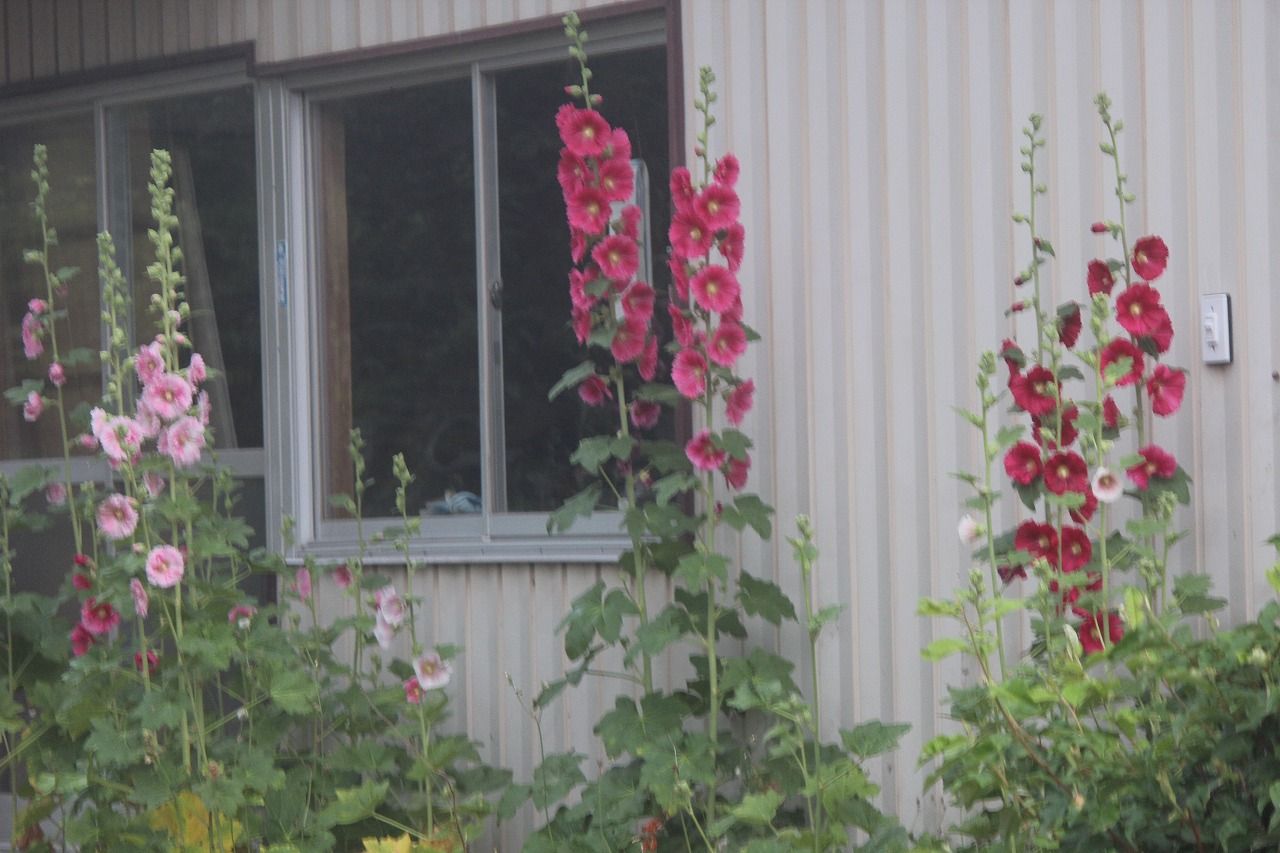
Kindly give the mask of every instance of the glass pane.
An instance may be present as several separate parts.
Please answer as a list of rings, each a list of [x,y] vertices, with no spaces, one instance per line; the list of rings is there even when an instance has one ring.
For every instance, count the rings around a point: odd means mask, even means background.
[[[553,117],[564,100],[563,86],[576,78],[577,64],[570,60],[502,73],[496,76],[503,296],[502,319],[507,505],[511,511],[551,510],[585,485],[569,459],[581,437],[618,429],[616,412],[585,407],[573,392],[547,403],[547,393],[563,372],[585,358],[569,326],[568,272],[570,268],[569,234],[556,173],[560,144]],[[652,284],[659,295],[656,318],[665,319],[665,298],[670,282],[664,254],[669,218],[669,144],[665,47],[592,56],[593,89],[605,97],[600,111],[611,124],[627,129],[635,158],[643,161],[649,175],[650,226],[646,250],[651,255]]]
[[[50,249],[51,268],[76,267],[80,270],[63,292],[53,292],[54,327],[59,355],[64,361],[72,350],[84,347],[96,354],[100,347],[98,288],[96,275],[97,191],[94,156],[94,131],[91,117],[86,114],[32,125],[0,128],[0,385],[0,389],[15,387],[28,380],[45,380],[53,357],[53,338],[45,334],[40,346],[43,352],[34,359],[25,358],[21,329],[31,298],[51,299],[40,267],[23,262],[23,250],[41,248],[40,229],[31,212],[36,187],[31,178],[33,146],[39,142],[47,146],[51,188],[47,203],[50,225],[57,231],[58,244]],[[47,412],[34,423],[26,423],[22,409],[0,403],[0,459],[25,459],[62,456],[62,438],[53,412]],[[77,430],[87,426],[87,408],[101,397],[101,374],[96,357],[65,366],[66,382],[62,389],[68,412],[80,411]],[[44,396],[54,397],[54,387],[45,381]]]
[[[350,491],[349,429],[361,429],[371,485],[366,494],[366,515],[395,515],[391,456],[402,451],[416,479],[409,494],[409,511],[476,512],[481,488],[480,411],[474,183],[470,82],[463,79],[325,103],[319,113],[317,130],[325,300],[327,488],[331,493]]]
[[[148,306],[156,287],[145,272],[155,255],[146,230],[153,227],[147,186],[152,148],[168,149],[172,157],[175,211],[180,223],[178,242],[183,252],[186,296],[193,313],[186,333],[211,370],[206,386],[212,406],[211,422],[217,447],[262,447],[263,427],[254,105],[251,88],[168,99],[128,108],[112,114],[113,133],[124,133],[123,142],[110,145],[113,188],[122,188],[112,195],[112,229],[128,228],[133,238],[123,250],[131,255],[120,259],[122,268],[131,269],[135,292],[135,325],[139,342],[155,334],[155,316]]]

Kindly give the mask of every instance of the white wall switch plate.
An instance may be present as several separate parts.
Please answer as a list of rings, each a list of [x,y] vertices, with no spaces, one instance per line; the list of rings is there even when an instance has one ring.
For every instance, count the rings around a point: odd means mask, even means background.
[[[1201,315],[1200,320],[1202,360],[1206,364],[1229,364],[1232,360],[1232,335],[1230,305],[1230,295],[1225,293],[1202,294],[1200,298]]]

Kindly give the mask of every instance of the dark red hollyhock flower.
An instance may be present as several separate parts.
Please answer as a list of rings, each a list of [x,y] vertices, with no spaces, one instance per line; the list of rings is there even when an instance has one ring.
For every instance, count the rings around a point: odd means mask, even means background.
[[[1156,331],[1170,321],[1167,312],[1161,303],[1159,292],[1147,284],[1137,283],[1125,289],[1116,300],[1116,320],[1123,328],[1135,337],[1154,335]]]
[[[1070,312],[1059,315],[1057,321],[1057,333],[1062,344],[1069,349],[1075,346],[1081,332],[1082,322],[1079,304],[1072,303]]]
[[[1027,579],[1027,573],[1025,567],[1018,565],[1001,565],[997,567],[997,572],[1003,583],[1008,584],[1012,582],[1015,578],[1023,579]]]
[[[1025,441],[1018,441],[1007,453],[1004,460],[1005,470],[1010,479],[1021,485],[1030,485],[1039,477],[1042,471],[1040,449],[1035,445]]]
[[[1085,501],[1081,506],[1070,510],[1069,513],[1072,520],[1079,524],[1085,524],[1093,517],[1098,505],[1098,501],[1091,488],[1084,491]]]
[[[147,673],[154,676],[158,670],[159,659],[157,654],[154,650],[148,649],[146,655],[146,661]],[[143,657],[140,651],[134,654],[134,663],[137,670],[141,673],[143,666]]]
[[[1181,405],[1186,383],[1186,375],[1181,371],[1172,369],[1164,365],[1157,365],[1147,383],[1147,389],[1152,401],[1152,409],[1155,414],[1161,416],[1168,416],[1176,412]]]
[[[1115,282],[1113,274],[1105,261],[1095,259],[1089,262],[1087,279],[1088,291],[1091,296],[1101,293],[1110,294]]]
[[[1157,236],[1145,236],[1136,241],[1133,251],[1132,262],[1134,271],[1143,279],[1149,281],[1157,279],[1165,270],[1168,259],[1168,248],[1162,239]]]
[[[1082,493],[1088,489],[1088,471],[1086,463],[1079,454],[1072,452],[1059,452],[1050,457],[1044,464],[1044,477],[1046,488],[1055,494],[1063,494],[1069,492]]]
[[[1078,432],[1075,426],[1075,422],[1078,415],[1078,407],[1073,403],[1064,408],[1061,415],[1060,442],[1054,437],[1046,441],[1041,431],[1045,428],[1056,434],[1059,430],[1052,417],[1032,417],[1033,435],[1037,443],[1055,450],[1060,444],[1063,448],[1069,446],[1077,439]]]
[[[1150,339],[1154,344],[1158,353],[1162,354],[1168,352],[1173,338],[1174,332],[1171,321],[1166,314],[1163,323],[1150,334]]]
[[[1113,398],[1109,395],[1104,398],[1102,410],[1102,414],[1104,427],[1110,429],[1114,429],[1118,428],[1120,415],[1118,407]]]
[[[1080,527],[1064,526],[1061,533],[1061,546],[1062,570],[1069,573],[1077,571],[1083,567],[1090,561],[1092,554],[1092,547],[1087,532]]]
[[[644,400],[634,400],[630,406],[630,419],[633,425],[640,429],[648,429],[653,427],[658,423],[661,413],[661,408],[658,403]]]
[[[1010,379],[1019,372],[1026,363],[1026,356],[1016,342],[1010,339],[1005,339],[1002,343],[999,353],[1000,358],[1004,360],[1011,375]]]
[[[1126,470],[1130,478],[1140,490],[1148,490],[1150,478],[1166,479],[1170,478],[1176,473],[1177,465],[1175,457],[1156,445],[1150,445],[1137,451],[1143,457],[1143,461]]]
[[[1018,527],[1015,533],[1014,545],[1016,549],[1027,553],[1037,558],[1043,558],[1052,565],[1057,565],[1058,537],[1057,532],[1053,526],[1036,522],[1032,520],[1026,520]]]
[[[1052,372],[1043,366],[1036,365],[1023,374],[1016,374],[1011,380],[1009,386],[1015,402],[1022,409],[1032,415],[1043,415],[1053,410],[1057,403],[1056,386]]]
[[[1109,229],[1106,223],[1099,221],[1093,223],[1090,229],[1093,234],[1100,234],[1107,233]]]
[[[1103,614],[1076,610],[1076,614],[1084,620],[1077,626],[1077,633],[1083,652],[1087,655],[1103,651],[1105,634],[1102,625]],[[1119,614],[1114,611],[1110,611],[1105,615],[1110,629],[1110,638],[1113,644],[1121,639],[1124,633],[1124,626]]]
[[[1104,375],[1109,366],[1126,357],[1131,360],[1131,366],[1129,372],[1123,375],[1116,381],[1116,385],[1121,386],[1132,385],[1139,381],[1144,371],[1144,362],[1141,350],[1130,341],[1122,338],[1116,338],[1107,344],[1103,349],[1100,355],[1100,366]]]
[[[74,573],[72,579],[73,586],[76,590],[83,591],[87,591],[92,589],[92,580],[86,575],[79,573]]]

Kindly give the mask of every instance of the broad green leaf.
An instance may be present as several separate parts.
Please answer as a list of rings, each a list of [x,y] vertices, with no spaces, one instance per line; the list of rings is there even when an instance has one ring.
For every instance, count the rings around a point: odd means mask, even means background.
[[[666,505],[675,497],[697,487],[699,481],[691,474],[682,471],[670,474],[661,478],[654,483],[654,489],[655,499],[659,505]]]
[[[1009,448],[1024,436],[1026,429],[1025,425],[1007,425],[1002,427],[997,431],[996,441],[996,445],[1002,450]]]
[[[535,807],[539,809],[547,808],[565,797],[577,785],[586,780],[578,765],[587,757],[576,753],[561,753],[547,756],[544,760],[534,771],[531,786],[531,798]]]
[[[738,599],[747,614],[760,616],[773,625],[779,625],[783,619],[796,621],[796,612],[792,602],[777,584],[770,581],[757,579],[744,570],[739,577],[739,586]]]
[[[306,670],[291,669],[278,672],[271,679],[270,694],[273,702],[287,713],[301,715],[311,713],[318,697],[318,685]]]
[[[607,461],[613,457],[613,444],[614,438],[610,436],[590,436],[581,440],[578,447],[570,457],[570,461],[590,472],[595,472]]]
[[[770,790],[757,794],[749,794],[743,797],[742,801],[733,807],[730,812],[738,821],[755,825],[766,826],[770,824],[785,798],[783,794],[776,791]]]
[[[727,580],[729,562],[726,556],[716,553],[707,553],[698,551],[687,555],[679,560],[676,571],[676,577],[689,588],[695,589],[703,587],[710,580],[714,578],[723,583]]]
[[[593,483],[564,502],[561,507],[550,514],[547,523],[547,533],[564,532],[570,529],[574,521],[580,517],[590,517],[599,502],[603,487],[598,483]]]
[[[752,445],[751,440],[741,431],[733,429],[727,429],[717,435],[713,436],[713,440],[716,446],[727,451],[734,459],[745,460]]]
[[[673,386],[659,383],[644,384],[635,390],[635,397],[638,399],[665,404],[673,407],[679,404],[683,398]]]
[[[570,388],[574,388],[596,371],[594,363],[588,360],[583,362],[576,366],[567,370],[548,392],[547,399],[552,401],[564,391]]]
[[[720,518],[735,529],[741,531],[747,526],[751,526],[762,539],[770,539],[772,531],[771,517],[773,513],[773,508],[762,502],[758,496],[753,494],[745,494],[737,497],[733,503],[724,507]]]
[[[968,650],[969,646],[968,642],[962,639],[953,637],[945,637],[932,642],[922,651],[922,657],[928,661],[935,662],[942,660],[956,653]]]
[[[388,781],[379,782],[367,781],[362,786],[335,790],[335,801],[324,808],[318,817],[319,822],[325,826],[347,825],[361,821],[371,816],[385,799],[390,786]]]
[[[841,739],[846,749],[860,758],[869,758],[895,748],[901,738],[910,728],[910,724],[886,724],[874,719],[848,730],[840,730]]]

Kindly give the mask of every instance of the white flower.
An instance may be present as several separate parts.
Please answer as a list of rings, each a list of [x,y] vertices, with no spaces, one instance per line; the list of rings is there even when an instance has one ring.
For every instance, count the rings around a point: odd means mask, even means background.
[[[1091,482],[1092,491],[1098,500],[1103,503],[1113,503],[1122,496],[1124,487],[1122,480],[1103,465],[1096,470]]]
[[[414,663],[414,668],[420,686],[425,690],[445,687],[449,683],[452,673],[452,667],[435,652],[430,652],[417,659]]]
[[[961,542],[968,545],[977,542],[982,532],[981,527],[971,514],[966,514],[960,518],[957,527],[957,532]]]
[[[406,608],[403,600],[398,594],[394,587],[389,585],[383,588],[375,593],[375,605],[377,609],[377,615],[382,619],[392,628],[399,628],[406,614]]]
[[[386,621],[380,609],[376,615],[376,622],[373,634],[380,647],[384,650],[389,650],[395,634],[395,628]]]

